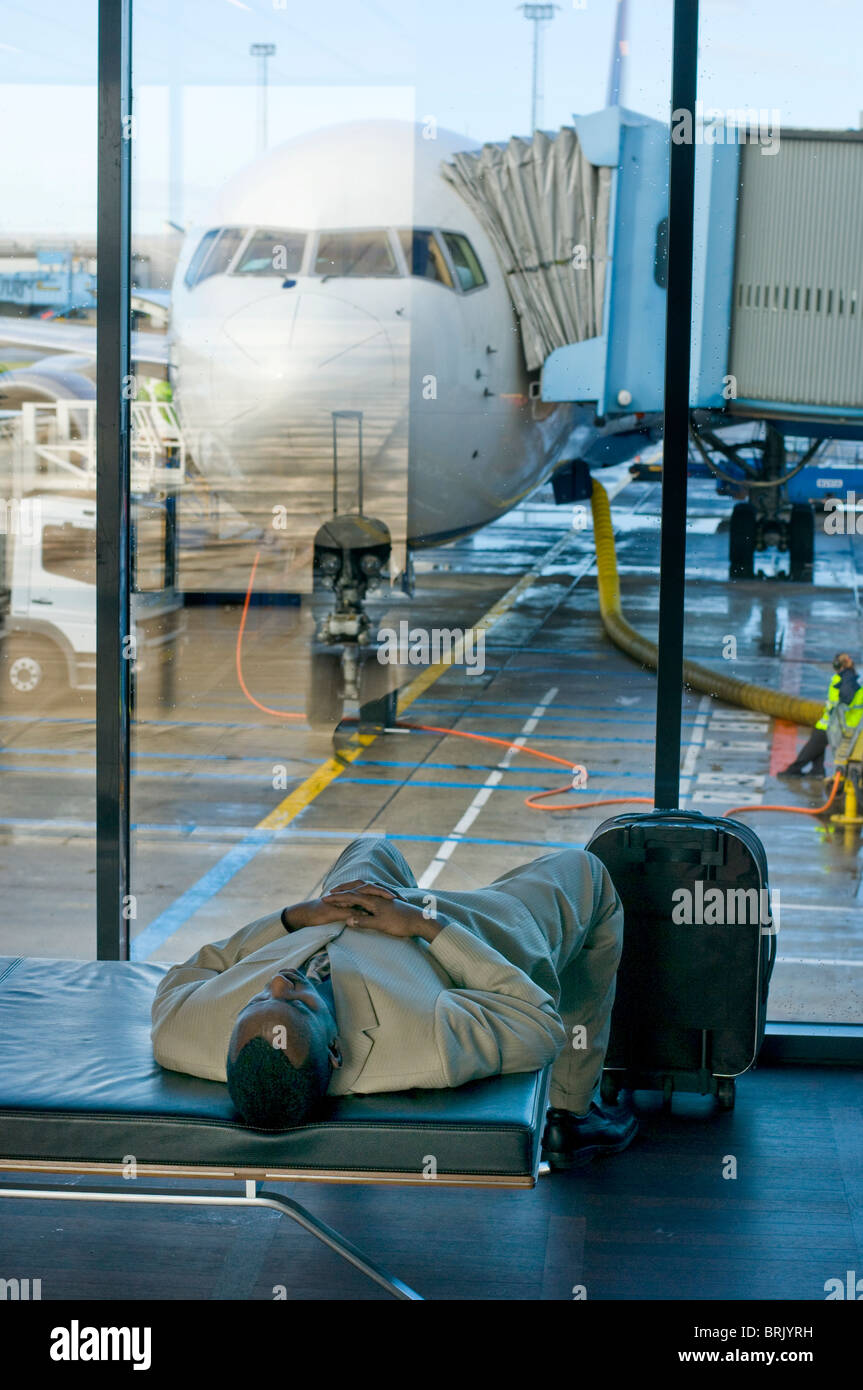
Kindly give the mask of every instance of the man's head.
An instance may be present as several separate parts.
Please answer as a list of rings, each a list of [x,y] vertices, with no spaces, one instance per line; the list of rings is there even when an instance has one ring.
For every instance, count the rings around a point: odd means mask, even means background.
[[[848,652],[840,652],[835,655],[833,662],[833,668],[838,673],[848,669],[854,669],[853,659]]]
[[[258,1128],[284,1129],[299,1125],[308,1119],[327,1091],[333,1067],[342,1065],[336,1023],[327,1001],[300,969],[284,969],[239,1013],[231,1036],[226,1064],[228,1089],[233,1103],[248,1124]]]

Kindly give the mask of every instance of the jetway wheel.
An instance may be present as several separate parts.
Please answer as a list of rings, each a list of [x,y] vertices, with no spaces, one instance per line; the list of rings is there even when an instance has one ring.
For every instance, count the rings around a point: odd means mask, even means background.
[[[731,515],[729,549],[729,574],[731,579],[750,579],[754,577],[754,558],[757,528],[755,507],[750,503],[744,502],[735,504]]]
[[[377,729],[394,725],[397,717],[397,700],[398,694],[393,667],[378,662],[374,654],[369,653],[361,668],[359,685],[360,703],[359,721],[361,729]]]
[[[814,510],[810,504],[793,504],[791,512],[789,532],[790,579],[800,582],[812,582],[814,572],[815,526]]]
[[[326,650],[311,652],[306,704],[306,718],[313,729],[329,732],[341,721],[343,709],[341,658],[339,652]]]

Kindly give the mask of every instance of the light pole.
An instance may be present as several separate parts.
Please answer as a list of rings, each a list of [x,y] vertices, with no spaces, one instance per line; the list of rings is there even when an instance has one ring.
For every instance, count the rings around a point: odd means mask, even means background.
[[[250,56],[258,59],[257,135],[257,154],[262,154],[266,151],[268,143],[267,128],[267,84],[268,74],[267,63],[268,59],[276,54],[276,45],[271,43],[255,43],[250,46]]]
[[[540,52],[541,26],[554,18],[555,10],[561,7],[552,3],[524,3],[517,7],[522,10],[524,17],[534,23],[531,119],[530,132],[536,132],[541,114],[542,99],[540,89],[541,50]]]

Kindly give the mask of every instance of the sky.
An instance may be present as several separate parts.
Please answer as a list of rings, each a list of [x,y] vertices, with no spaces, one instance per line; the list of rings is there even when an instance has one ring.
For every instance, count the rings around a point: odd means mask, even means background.
[[[428,117],[479,142],[529,133],[533,27],[510,0],[214,0],[134,0],[134,228],[139,234],[163,231],[168,218],[190,224],[216,188],[256,153],[257,63],[248,52],[251,42],[275,43],[277,51],[269,63],[269,144],[321,125],[365,116]],[[45,238],[94,234],[96,197],[96,0],[0,0],[0,118],[5,137],[0,155],[0,235],[34,233]],[[863,3],[854,0],[701,0],[699,95],[708,107],[776,110],[783,126],[859,127],[863,107],[863,79],[854,65],[863,48]],[[604,105],[617,0],[560,0],[554,20],[544,28],[541,82],[543,129],[554,129]],[[668,119],[672,0],[629,0],[629,47],[622,99],[627,106],[659,119]]]

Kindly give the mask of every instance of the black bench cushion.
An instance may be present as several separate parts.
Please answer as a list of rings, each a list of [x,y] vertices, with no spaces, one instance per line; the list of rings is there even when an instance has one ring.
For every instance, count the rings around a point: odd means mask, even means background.
[[[524,1178],[535,1173],[547,1091],[546,1073],[521,1073],[487,1079],[456,1088],[328,1099],[319,1122],[277,1133],[249,1129],[238,1120],[225,1085],[162,1069],[153,1058],[150,1036],[150,1008],[157,982],[169,966],[159,964],[0,957],[0,1159],[119,1163],[132,1154],[139,1164],[257,1167],[422,1174],[426,1156],[434,1155],[438,1172]]]

